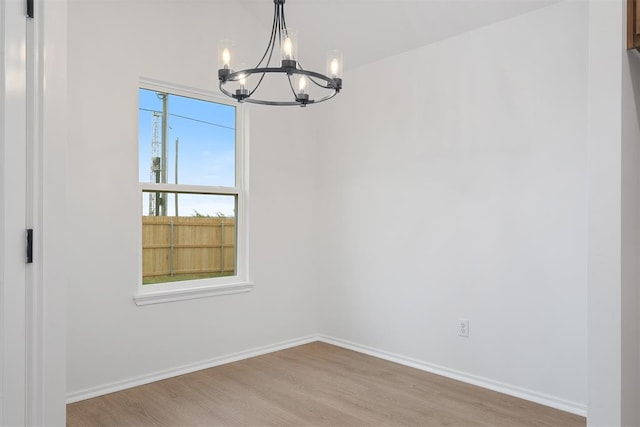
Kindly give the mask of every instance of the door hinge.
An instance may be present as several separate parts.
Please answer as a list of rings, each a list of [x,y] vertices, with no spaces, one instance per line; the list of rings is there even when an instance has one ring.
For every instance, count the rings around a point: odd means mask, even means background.
[[[34,0],[26,0],[27,13],[27,17],[30,18],[34,18]]]
[[[33,229],[27,229],[26,232],[26,264],[33,263]]]

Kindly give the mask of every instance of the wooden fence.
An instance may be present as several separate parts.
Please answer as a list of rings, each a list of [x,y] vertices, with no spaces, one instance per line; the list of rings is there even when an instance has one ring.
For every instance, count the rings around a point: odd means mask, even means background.
[[[180,217],[142,216],[143,277],[171,275],[211,273],[233,273],[235,269],[235,254],[236,230],[234,218],[203,217]]]

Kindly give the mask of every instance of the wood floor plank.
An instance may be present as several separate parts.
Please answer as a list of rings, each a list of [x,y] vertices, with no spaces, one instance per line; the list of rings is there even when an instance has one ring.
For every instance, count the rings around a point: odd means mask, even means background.
[[[67,405],[67,423],[68,427],[223,426],[404,426],[571,427],[587,425],[585,418],[492,391],[323,343],[318,342],[186,375]]]

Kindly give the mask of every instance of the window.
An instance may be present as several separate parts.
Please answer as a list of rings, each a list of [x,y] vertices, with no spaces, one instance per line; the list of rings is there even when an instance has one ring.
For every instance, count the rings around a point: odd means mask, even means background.
[[[141,202],[140,281],[135,299],[139,305],[251,290],[252,285],[247,282],[245,237],[246,233],[245,224],[246,196],[244,188],[244,137],[241,107],[218,99],[208,94],[152,82],[142,82],[139,89],[138,122],[138,161]]]

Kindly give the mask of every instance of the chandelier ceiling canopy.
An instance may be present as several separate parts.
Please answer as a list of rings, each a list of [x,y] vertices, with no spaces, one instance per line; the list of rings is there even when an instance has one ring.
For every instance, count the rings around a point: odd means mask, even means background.
[[[234,59],[233,43],[228,40],[220,40],[218,52],[219,67],[218,74],[220,91],[226,95],[235,99],[239,102],[246,102],[265,105],[286,106],[302,106],[322,102],[332,98],[342,89],[343,58],[340,51],[334,50],[327,52],[327,69],[326,74],[304,69],[298,59],[298,34],[294,29],[287,28],[284,11],[285,0],[274,0],[274,14],[270,38],[266,50],[257,65],[253,68],[246,68],[241,65],[237,71],[232,67]],[[267,98],[261,98],[257,92],[264,80],[278,75],[285,79],[289,100],[274,100]],[[275,64],[279,59],[279,66]]]

